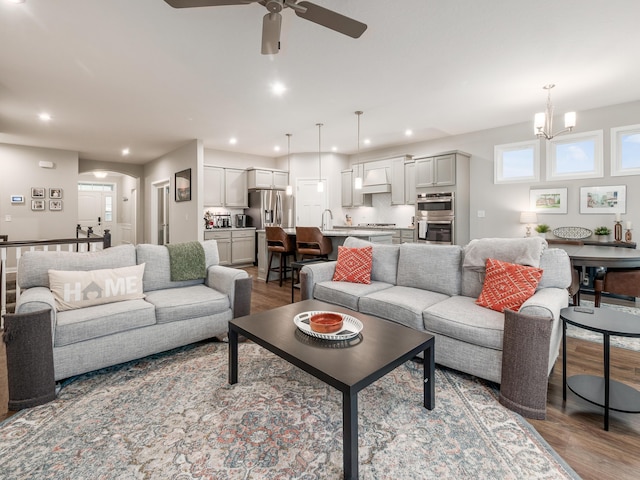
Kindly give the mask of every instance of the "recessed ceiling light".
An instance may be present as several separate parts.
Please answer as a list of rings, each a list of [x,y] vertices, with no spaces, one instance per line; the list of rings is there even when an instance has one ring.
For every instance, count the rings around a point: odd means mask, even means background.
[[[47,122],[51,120],[51,115],[45,112],[39,114],[39,118],[42,122],[43,121]]]
[[[286,86],[282,83],[280,82],[276,82],[271,85],[271,90],[273,94],[279,96],[283,95],[286,91]]]
[[[366,145],[370,145],[371,144],[371,140],[369,139],[364,139],[363,143]]]
[[[334,152],[337,152],[338,151],[338,147],[336,146],[334,146],[330,149]]]
[[[94,176],[97,178],[103,179],[107,177],[108,175],[108,173],[103,171],[96,171],[95,173],[94,171]]]
[[[129,148],[123,148],[121,154],[122,152],[122,156],[126,156],[129,155],[130,151]]]
[[[237,138],[233,137],[232,136],[229,140],[229,144],[234,145],[238,144],[237,143]]]
[[[280,146],[276,145],[275,147],[274,145],[274,151],[279,152],[280,150]]]
[[[411,137],[413,135],[413,131],[411,129],[407,129],[404,134],[406,135],[404,136]]]

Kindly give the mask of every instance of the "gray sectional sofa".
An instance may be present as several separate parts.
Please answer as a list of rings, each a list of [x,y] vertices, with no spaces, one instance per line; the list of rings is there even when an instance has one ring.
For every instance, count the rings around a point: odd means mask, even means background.
[[[170,271],[170,259],[167,247],[147,244],[118,246],[95,252],[84,253],[35,251],[24,253],[19,262],[17,282],[21,290],[16,306],[16,313],[27,313],[50,308],[53,339],[54,372],[56,380],[139,358],[205,339],[227,335],[229,319],[250,313],[252,279],[245,271],[218,265],[219,260],[216,240],[202,242],[206,266],[206,278],[172,282]],[[56,312],[56,303],[49,284],[49,270],[66,271],[92,271],[135,266],[145,263],[142,281],[144,297]]]
[[[558,356],[562,335],[559,311],[568,304],[568,287],[571,281],[570,259],[564,250],[548,248],[546,241],[539,237],[516,239],[488,239],[474,240],[464,247],[455,245],[448,246],[412,243],[397,245],[380,245],[349,237],[343,245],[349,247],[360,247],[371,245],[373,249],[371,285],[332,281],[336,262],[319,263],[304,266],[301,271],[302,299],[313,298],[393,321],[435,335],[435,357],[436,363],[498,383],[501,383],[504,314],[475,304],[476,300],[482,290],[484,277],[484,262],[488,258],[540,267],[544,272],[536,291],[520,308],[520,312],[554,319],[550,342],[549,373]]]

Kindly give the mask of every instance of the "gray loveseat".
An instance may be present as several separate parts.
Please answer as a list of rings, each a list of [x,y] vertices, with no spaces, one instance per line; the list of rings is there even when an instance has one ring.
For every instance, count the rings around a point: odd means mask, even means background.
[[[373,244],[349,236],[343,246],[358,247],[373,245],[372,284],[361,284],[332,281],[336,261],[304,266],[301,271],[302,299],[313,298],[393,321],[435,335],[435,362],[497,383],[501,383],[504,314],[475,304],[476,300],[482,290],[484,278],[484,263],[487,257],[509,262],[538,266],[545,270],[536,291],[520,308],[521,313],[540,316],[553,319],[549,359],[549,373],[558,356],[562,335],[559,311],[568,304],[567,288],[571,281],[570,261],[565,251],[558,249],[549,249],[545,240],[539,237],[524,239],[488,239],[474,240],[464,247],[409,243],[398,245]]]
[[[19,262],[17,282],[22,291],[16,306],[16,313],[27,313],[50,308],[53,339],[54,372],[56,380],[139,358],[209,338],[227,335],[229,319],[250,313],[252,280],[245,271],[218,265],[219,260],[216,240],[202,242],[206,266],[206,278],[183,281],[171,281],[169,252],[166,247],[147,244],[118,246],[95,252],[84,253],[35,251],[24,253]],[[56,303],[50,288],[48,271],[91,271],[136,266],[144,263],[143,288],[144,297],[63,311],[56,311]]]

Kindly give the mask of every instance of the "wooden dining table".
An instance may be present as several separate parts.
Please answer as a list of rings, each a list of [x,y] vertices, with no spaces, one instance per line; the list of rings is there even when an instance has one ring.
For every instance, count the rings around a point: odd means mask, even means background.
[[[574,266],[620,268],[640,268],[640,250],[635,248],[618,248],[607,246],[585,245],[557,244],[551,244],[550,247],[555,248],[560,248],[566,251],[571,259]]]

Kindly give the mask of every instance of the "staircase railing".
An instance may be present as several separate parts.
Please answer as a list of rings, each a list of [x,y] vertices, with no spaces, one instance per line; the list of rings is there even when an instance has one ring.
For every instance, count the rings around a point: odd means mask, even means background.
[[[111,246],[111,235],[109,230],[105,229],[103,236],[94,234],[91,227],[84,229],[79,225],[76,226],[76,238],[69,238],[45,240],[35,240],[0,241],[0,315],[7,314],[7,273],[18,273],[19,261],[24,251],[57,251],[82,252],[102,250]],[[7,259],[14,258],[16,262],[10,262],[16,266],[7,269]],[[20,293],[20,289],[16,281],[16,301],[19,297]],[[3,319],[0,326],[3,329]],[[5,236],[1,236],[4,240]]]

